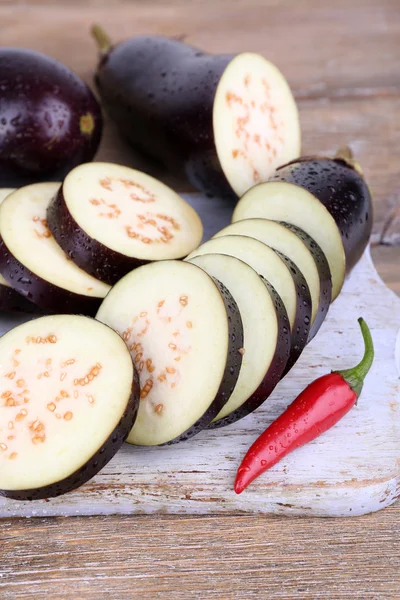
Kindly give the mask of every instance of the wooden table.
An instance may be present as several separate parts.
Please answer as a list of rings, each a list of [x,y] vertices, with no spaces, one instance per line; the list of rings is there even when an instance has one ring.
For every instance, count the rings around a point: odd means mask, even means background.
[[[216,52],[253,50],[264,54],[282,69],[296,93],[303,126],[304,152],[333,153],[338,146],[349,143],[364,169],[375,195],[374,259],[383,278],[400,294],[400,229],[400,0],[235,0],[82,0],[10,2],[0,0],[0,39],[2,45],[18,45],[43,51],[64,62],[90,81],[97,56],[87,30],[94,21],[103,24],[116,41],[138,33],[159,33],[183,37],[189,42]],[[51,600],[113,599],[198,598],[239,599],[256,598],[379,599],[400,599],[400,503],[385,511],[357,519],[340,520],[288,519],[241,516],[176,517],[168,516],[11,520],[0,522],[0,599],[5,600],[44,598]],[[119,138],[108,123],[99,158],[149,168]],[[185,185],[160,172],[155,173],[180,189]]]

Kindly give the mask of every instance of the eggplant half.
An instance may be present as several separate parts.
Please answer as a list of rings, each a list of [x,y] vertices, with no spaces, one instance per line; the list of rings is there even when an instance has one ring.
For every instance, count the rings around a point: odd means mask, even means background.
[[[335,158],[319,157],[304,157],[297,159],[278,169],[272,180],[294,184],[305,189],[316,197],[328,210],[338,226],[342,240],[346,257],[346,272],[350,272],[361,257],[370,239],[373,223],[373,204],[371,192],[363,176],[359,164],[353,160],[350,149],[342,149]]]
[[[312,194],[300,186],[280,181],[270,181],[256,186],[243,195],[236,206],[232,218],[233,222],[251,218],[258,218],[269,219],[294,225],[306,232],[320,247],[325,255],[329,265],[332,281],[332,300],[336,299],[343,285],[346,271],[346,261],[344,247],[339,229],[333,217],[324,205]]]
[[[63,179],[70,169],[79,164],[93,159],[99,145],[102,131],[102,119],[100,107],[91,90],[75,73],[57,61],[41,53],[26,49],[2,47],[0,51],[0,186],[20,186],[43,181],[57,181]]]
[[[203,228],[199,215],[188,203],[170,188],[147,174],[120,165],[96,162],[82,165],[71,171],[56,194],[47,211],[48,226],[58,244],[78,266],[94,277],[111,285],[136,267],[151,261],[183,258],[200,243],[203,233]]]
[[[217,279],[213,279],[197,266],[186,262],[164,261],[143,266],[129,273],[114,286],[100,307],[97,318],[117,331],[127,344],[139,373],[141,387],[140,404],[137,420],[127,439],[128,443],[145,446],[168,444],[186,440],[205,429],[228,401],[234,389],[241,371],[243,342],[243,329],[241,317],[237,305],[229,292]]]
[[[136,37],[113,46],[100,28],[96,26],[92,29],[100,49],[100,59],[95,79],[98,90],[106,110],[121,132],[135,148],[163,163],[170,169],[185,175],[194,187],[208,194],[235,199],[257,183],[267,180],[279,166],[299,156],[300,144],[300,128],[297,108],[288,83],[277,68],[258,54],[244,53],[233,55],[211,55],[180,41],[158,36]]]
[[[226,235],[207,241],[189,255],[188,259],[205,254],[224,254],[238,258],[250,266],[260,275],[271,284],[280,297],[286,310],[291,333],[291,345],[290,356],[285,368],[284,375],[291,369],[301,354],[307,343],[309,334],[311,315],[311,298],[307,282],[295,264],[285,256],[263,243],[253,238],[239,235]]]
[[[79,269],[61,249],[52,236],[46,221],[46,214],[49,203],[60,187],[60,183],[40,183],[23,187],[9,195],[0,207],[0,273],[9,284],[20,294],[43,309],[53,312],[76,313],[94,315],[110,287]]]
[[[311,324],[308,341],[314,337],[325,319],[330,306],[332,291],[332,283],[329,265],[324,254],[319,246],[305,232],[291,225],[265,219],[254,218],[234,222],[215,234],[214,238],[230,235],[246,236],[261,241],[290,259],[305,278],[310,292],[311,300]]]
[[[0,393],[0,494],[18,500],[34,500],[57,496],[79,487],[101,470],[118,451],[135,422],[139,401],[138,379],[130,354],[121,338],[111,329],[93,319],[74,315],[54,315],[32,320],[11,330],[0,338],[0,377],[2,382]]]
[[[267,399],[282,377],[290,355],[290,329],[286,309],[274,288],[246,263],[232,256],[220,254],[206,254],[189,259],[191,263],[204,269],[208,274],[222,282],[230,291],[238,306],[242,318],[244,334],[243,360],[238,380],[229,400],[216,416],[210,427],[223,427],[239,420],[255,410]]]

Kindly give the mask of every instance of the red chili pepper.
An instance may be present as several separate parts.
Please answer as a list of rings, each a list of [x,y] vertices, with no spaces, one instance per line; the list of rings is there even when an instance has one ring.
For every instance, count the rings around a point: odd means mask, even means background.
[[[261,435],[250,448],[244,458],[237,472],[234,489],[238,495],[256,478],[279,461],[289,453],[316,438],[337,423],[356,403],[362,389],[364,380],[372,364],[374,357],[374,350],[373,343],[369,329],[364,320],[360,318],[359,322],[365,345],[364,355],[360,363],[352,369],[334,372],[323,376],[311,383]]]

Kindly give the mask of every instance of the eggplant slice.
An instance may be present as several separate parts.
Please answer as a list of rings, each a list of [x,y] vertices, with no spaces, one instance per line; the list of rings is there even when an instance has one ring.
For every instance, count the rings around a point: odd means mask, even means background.
[[[93,31],[101,47],[100,61],[96,75],[96,83],[106,110],[121,132],[135,148],[165,164],[170,169],[185,175],[194,187],[208,194],[235,199],[255,184],[271,177],[277,167],[297,157],[300,153],[300,126],[297,108],[288,83],[276,67],[258,54],[246,53],[235,55],[212,55],[179,41],[160,36],[138,36],[115,45],[109,43],[100,28],[95,27]]]
[[[249,265],[235,257],[221,254],[206,254],[189,259],[191,263],[200,267],[224,284],[231,293],[237,304],[242,318],[244,333],[243,360],[237,384],[229,400],[215,418],[211,427],[222,427],[235,422],[252,412],[262,404],[272,392],[282,376],[290,355],[290,330],[287,314],[283,304],[273,287],[260,276]]]
[[[130,433],[127,442],[136,445],[152,446],[186,440],[207,427],[229,399],[238,379],[242,361],[243,331],[241,317],[236,303],[225,287],[218,281],[211,278],[201,268],[186,262],[166,261],[147,265],[134,270],[115,285],[100,307],[97,318],[117,331],[126,342],[138,369],[141,385],[141,399],[137,422]]]
[[[236,235],[247,236],[259,240],[285,255],[294,262],[306,280],[310,291],[312,308],[309,341],[315,336],[326,316],[330,306],[332,291],[332,283],[329,265],[323,252],[313,239],[300,229],[294,226],[266,219],[254,218],[234,222],[217,233],[213,238],[229,235]]]
[[[13,289],[1,274],[0,277],[0,310],[32,313],[37,312],[37,307],[27,299]],[[15,189],[13,188],[0,188],[0,205]]]
[[[305,189],[293,184],[281,182],[267,182],[256,186],[247,192],[240,200],[235,208],[232,219],[233,222],[250,218],[263,218],[293,224],[306,232],[320,246],[326,257],[330,268],[332,280],[332,300],[336,299],[344,283],[346,268],[346,262],[344,248],[339,229],[333,217],[318,199]]]
[[[309,342],[313,339],[325,320],[332,300],[332,281],[330,269],[327,259],[320,246],[303,230],[296,226],[285,222],[280,223],[288,230],[296,235],[299,240],[302,241],[312,255],[319,271],[321,285],[320,290],[320,298],[319,309],[316,318],[310,331]]]
[[[278,69],[260,55],[252,53],[238,54],[229,64],[220,79],[215,96],[213,110],[213,127],[216,150],[223,172],[235,193],[239,197],[256,184],[268,180],[275,169],[285,162],[283,158],[299,151],[301,142],[297,108],[288,84]]]
[[[260,241],[249,237],[238,235],[227,235],[207,241],[189,255],[188,259],[205,254],[224,254],[238,258],[250,266],[260,275],[270,283],[279,295],[286,309],[291,332],[291,347],[290,356],[285,369],[284,375],[291,369],[301,354],[307,343],[310,329],[311,311],[311,297],[307,283],[303,276],[291,260]]]
[[[93,319],[74,315],[53,315],[39,318],[20,325],[0,338],[0,377],[2,382],[0,394],[0,494],[18,500],[32,500],[57,496],[72,490],[88,481],[115,455],[128,434],[135,420],[139,402],[138,378],[126,345],[114,331]]]
[[[281,181],[298,185],[312,193],[327,209],[335,220],[340,231],[346,256],[346,268],[348,272],[352,269],[361,257],[369,241],[373,224],[373,205],[371,192],[365,180],[360,171],[359,165],[351,158],[350,150],[346,149],[350,154],[347,160],[340,157],[340,153],[336,158],[318,157],[303,157],[279,168],[271,181]]]
[[[53,312],[77,312],[93,316],[110,287],[92,277],[79,268],[65,255],[52,236],[47,225],[46,213],[49,203],[60,187],[60,183],[39,183],[21,188],[7,197],[0,207],[0,272],[6,280],[15,290],[40,307]]]
[[[203,233],[202,223],[196,211],[170,188],[146,174],[126,167],[109,163],[88,163],[71,170],[48,210],[48,221],[50,230],[61,247],[79,267],[98,279],[112,285],[131,270],[147,262],[159,260],[183,258],[200,243]]]

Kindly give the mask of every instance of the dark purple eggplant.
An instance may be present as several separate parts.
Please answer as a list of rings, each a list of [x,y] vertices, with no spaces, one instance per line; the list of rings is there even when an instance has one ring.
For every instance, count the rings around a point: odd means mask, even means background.
[[[76,165],[92,160],[99,146],[102,129],[102,119],[100,107],[91,90],[76,74],[59,62],[41,53],[19,48],[0,48],[0,186],[20,186],[43,181],[59,181]]]
[[[346,148],[338,152],[337,156],[333,158],[313,156],[299,158],[279,168],[271,180],[290,183],[300,186],[314,195],[328,210],[336,222],[342,238],[346,259],[346,272],[350,272],[362,255],[370,238],[373,222],[373,204],[371,192],[363,176],[359,164],[353,160],[350,150]]]
[[[122,133],[135,148],[163,163],[170,169],[187,177],[193,186],[207,193],[235,199],[256,183],[267,180],[277,167],[298,155],[300,146],[300,131],[297,109],[288,84],[277,68],[259,55],[250,53],[222,55],[211,55],[177,40],[159,36],[135,37],[113,47],[102,29],[95,25],[93,32],[100,50],[100,61],[95,78],[98,90],[108,113]]]

